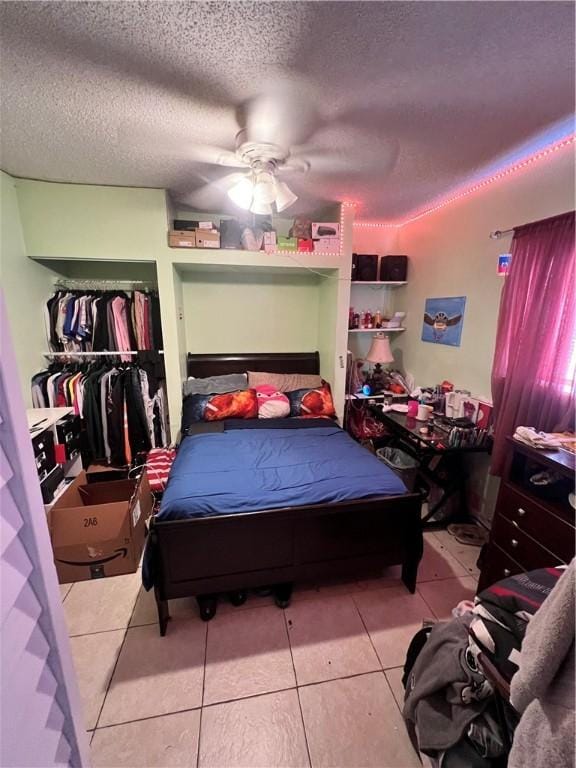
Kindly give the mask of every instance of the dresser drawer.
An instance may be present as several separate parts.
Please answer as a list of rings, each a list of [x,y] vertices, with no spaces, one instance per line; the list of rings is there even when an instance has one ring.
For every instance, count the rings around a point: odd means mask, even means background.
[[[496,514],[505,518],[521,531],[527,534],[543,547],[556,555],[565,562],[569,562],[574,556],[575,527],[550,511],[544,506],[507,483],[503,483],[499,493]]]
[[[478,593],[500,580],[516,574],[522,573],[525,569],[492,541],[489,545],[484,559],[486,564],[482,569],[478,587]]]
[[[497,513],[494,520],[491,533],[491,543],[495,544],[503,550],[526,571],[538,568],[555,566],[564,561],[557,553],[551,553],[513,523]]]

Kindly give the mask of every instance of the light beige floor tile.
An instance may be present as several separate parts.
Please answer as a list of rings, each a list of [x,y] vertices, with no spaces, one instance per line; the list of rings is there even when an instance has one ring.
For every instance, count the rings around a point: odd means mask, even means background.
[[[219,615],[208,625],[205,680],[204,685],[204,705],[283,689],[295,686],[295,679],[283,612],[274,606],[253,609]]]
[[[136,573],[75,583],[64,601],[64,607],[69,633],[72,636],[123,628],[127,627],[134,606],[141,581],[141,574],[137,571]]]
[[[389,684],[400,711],[402,711],[404,704],[404,696],[405,690],[402,684],[403,668],[399,667],[386,670],[385,675]]]
[[[401,565],[385,568],[380,576],[368,579],[359,580],[359,585],[362,590],[369,590],[385,588],[393,586],[402,586],[401,575]]]
[[[73,584],[69,583],[67,584],[59,584],[60,595],[61,597],[62,602],[65,600],[73,585]]]
[[[95,727],[106,692],[122,643],[125,634],[124,630],[74,637],[70,639],[73,658],[82,701],[85,723],[88,730]]]
[[[418,591],[424,599],[437,618],[443,620],[452,618],[451,610],[462,600],[473,600],[476,589],[476,578],[469,576],[424,583],[418,585]]]
[[[309,764],[302,720],[296,690],[289,690],[203,708],[200,744],[199,768],[303,768]]]
[[[467,575],[467,571],[461,564],[444,546],[431,532],[424,535],[424,553],[419,565],[418,574],[418,582],[430,581],[436,579],[443,579]]]
[[[92,768],[133,768],[145,766],[149,768],[188,768],[196,765],[200,719],[200,709],[123,724],[96,730],[91,745]]]
[[[386,589],[362,592],[353,597],[356,602],[383,667],[388,668],[404,665],[408,646],[414,634],[421,628],[423,619],[434,618],[431,610],[419,594],[412,595],[403,587],[392,587]]]
[[[480,572],[476,565],[480,552],[480,548],[473,546],[459,543],[455,538],[448,533],[448,531],[443,530],[434,532],[434,537],[457,559],[470,575],[478,577]]]
[[[146,591],[141,585],[136,601],[134,609],[129,626],[141,626],[149,624],[158,624],[158,616],[154,594],[154,590]],[[190,619],[195,618],[200,621],[198,610],[195,599],[191,597],[169,600],[169,608],[171,619]]]
[[[193,621],[176,621],[169,624],[167,635],[161,638],[155,625],[129,628],[100,718],[99,726],[128,722],[133,720],[195,708],[201,704],[206,628],[205,623]]]
[[[338,680],[300,688],[299,692],[312,766],[316,768],[369,768],[416,768],[420,766],[418,759],[411,746],[399,711],[382,672]]]
[[[372,671],[381,667],[354,603],[350,596],[345,595],[340,597],[327,597],[309,601],[297,602],[286,610],[286,616],[295,669],[299,685]]]

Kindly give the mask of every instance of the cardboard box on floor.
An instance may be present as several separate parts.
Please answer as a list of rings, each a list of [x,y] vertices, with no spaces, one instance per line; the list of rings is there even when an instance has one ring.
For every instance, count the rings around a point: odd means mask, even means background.
[[[48,519],[55,563],[60,584],[134,572],[138,567],[144,543],[146,530],[145,523],[152,511],[153,501],[145,471],[138,480],[122,480],[87,484],[86,472],[82,472],[50,510]]]

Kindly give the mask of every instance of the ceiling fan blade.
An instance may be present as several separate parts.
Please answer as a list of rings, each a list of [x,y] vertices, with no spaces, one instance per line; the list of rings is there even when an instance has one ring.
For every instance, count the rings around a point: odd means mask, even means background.
[[[289,172],[291,163],[308,162],[310,167],[309,174],[333,177],[340,176],[386,176],[392,171],[398,160],[400,145],[397,139],[383,136],[357,128],[341,125],[336,122],[325,127],[315,135],[313,141],[306,145],[297,148],[292,154],[286,168]]]
[[[236,168],[247,168],[246,163],[232,150],[214,145],[194,143],[183,131],[161,134],[156,127],[132,126],[120,128],[118,132],[119,139],[122,144],[126,143],[141,148],[143,152],[152,152],[168,158],[173,158],[181,161]]]
[[[252,142],[276,144],[285,149],[307,142],[321,124],[321,118],[311,98],[304,89],[298,89],[292,85],[275,83],[270,85],[260,94],[243,105],[239,110],[238,121],[245,128],[247,141]]]
[[[226,175],[219,179],[213,180],[198,188],[191,190],[185,190],[177,194],[178,201],[189,206],[205,211],[213,212],[217,210],[228,209],[229,207],[226,194],[232,186],[246,176],[243,173],[235,172]]]

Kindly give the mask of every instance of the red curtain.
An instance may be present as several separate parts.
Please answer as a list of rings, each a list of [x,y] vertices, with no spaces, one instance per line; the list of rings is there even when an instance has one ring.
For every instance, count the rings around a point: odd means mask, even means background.
[[[492,472],[499,475],[503,471],[506,453],[506,437],[512,435],[517,426],[527,426],[546,431],[574,428],[576,350],[575,287],[575,214],[571,212],[562,215],[516,228],[513,239],[511,263],[502,293],[492,374],[492,387],[495,427]]]

